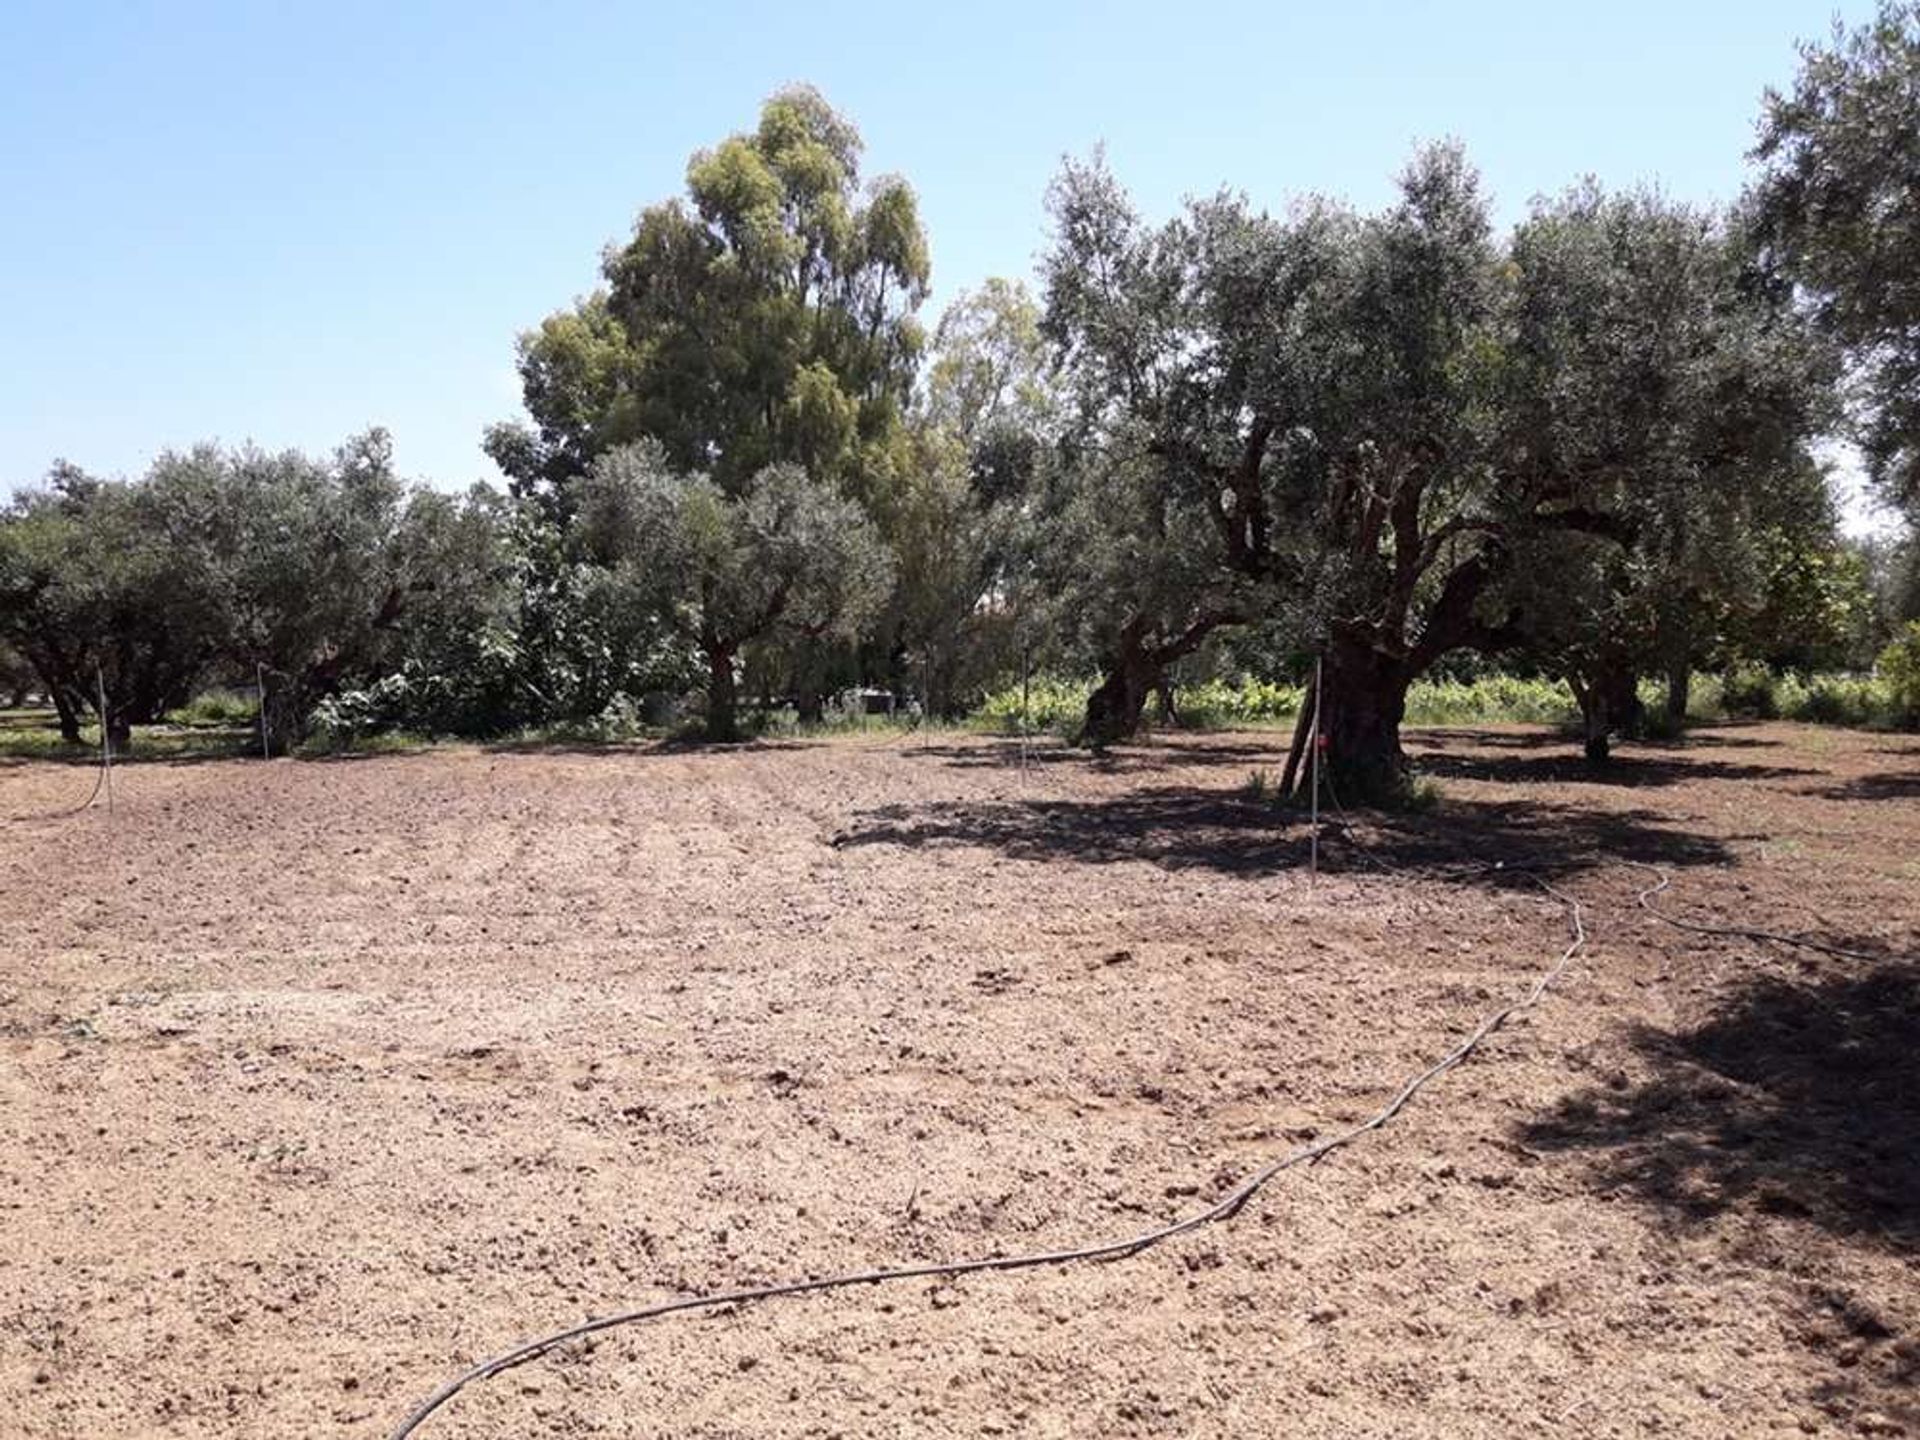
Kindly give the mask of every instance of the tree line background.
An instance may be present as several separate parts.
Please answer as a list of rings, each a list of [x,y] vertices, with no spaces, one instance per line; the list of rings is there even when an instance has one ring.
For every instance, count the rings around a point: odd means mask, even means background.
[[[1476,172],[1457,146],[1421,148],[1379,213],[1312,198],[1273,215],[1224,190],[1150,223],[1099,156],[1065,163],[1048,193],[1051,233],[1037,285],[993,279],[924,325],[931,250],[908,183],[863,175],[858,131],[811,88],[776,93],[752,128],[692,157],[683,194],[650,207],[603,259],[599,288],[519,338],[525,420],[493,426],[483,442],[508,482],[453,495],[401,480],[379,429],[320,457],[201,445],[119,480],[60,464],[0,514],[0,689],[45,696],[70,741],[91,715],[119,745],[211,684],[263,684],[268,743],[388,729],[464,735],[670,723],[690,703],[710,739],[731,739],[776,713],[820,721],[837,695],[868,686],[953,717],[1043,677],[1089,677],[1073,728],[1096,745],[1124,739],[1199,681],[1250,676],[1326,737],[1330,774],[1348,795],[1389,795],[1406,784],[1398,733],[1416,685],[1498,671],[1566,683],[1596,760],[1614,737],[1680,721],[1700,671],[1878,670],[1883,719],[1920,720],[1920,550],[1911,538],[1843,540],[1822,455],[1836,438],[1857,443],[1879,497],[1920,517],[1920,5],[1888,1],[1873,24],[1805,49],[1795,89],[1765,96],[1750,190],[1723,210],[1578,182],[1499,236]],[[1320,664],[1319,715],[1297,687]]]

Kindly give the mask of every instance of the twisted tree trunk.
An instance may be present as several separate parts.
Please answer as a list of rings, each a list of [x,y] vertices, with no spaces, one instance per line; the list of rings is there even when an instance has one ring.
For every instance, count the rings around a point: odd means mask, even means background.
[[[1242,622],[1237,612],[1224,610],[1201,612],[1183,631],[1157,642],[1149,639],[1149,624],[1139,616],[1124,625],[1108,655],[1102,682],[1088,698],[1080,734],[1081,742],[1098,747],[1132,738],[1139,730],[1148,697],[1163,684],[1167,667],[1198,648],[1215,629]]]
[[[1088,698],[1081,733],[1083,742],[1099,747],[1132,738],[1139,730],[1147,698],[1159,677],[1159,667],[1134,635],[1128,635],[1110,658],[1104,679]]]
[[[1667,719],[1677,724],[1685,719],[1689,707],[1692,666],[1687,660],[1681,659],[1670,664],[1667,674],[1667,688],[1664,707],[1664,712]]]
[[[734,665],[735,657],[732,647],[720,642],[712,642],[706,647],[709,675],[706,697],[706,737],[709,741],[724,743],[738,739],[737,712],[737,684]]]
[[[1391,801],[1406,792],[1407,762],[1399,738],[1408,689],[1416,673],[1412,661],[1371,643],[1362,633],[1346,632],[1330,643],[1322,664],[1318,712],[1323,782],[1342,805]],[[1282,790],[1293,798],[1304,798],[1311,770],[1298,753],[1291,757]],[[1311,695],[1301,714],[1295,752],[1304,746],[1314,701]]]

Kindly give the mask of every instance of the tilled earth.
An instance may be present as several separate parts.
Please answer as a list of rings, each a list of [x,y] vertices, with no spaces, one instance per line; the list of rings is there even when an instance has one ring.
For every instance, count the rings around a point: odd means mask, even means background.
[[[950,736],[592,753],[449,750],[359,761],[132,764],[117,772],[116,808],[65,816],[93,775],[44,762],[0,769],[0,1433],[10,1436],[383,1436],[448,1375],[519,1340],[651,1299],[871,1265],[1069,1245],[1133,1232],[1202,1207],[1266,1159],[1363,1116],[1548,966],[1567,941],[1568,913],[1521,870],[1583,900],[1590,939],[1556,990],[1374,1136],[1276,1182],[1235,1219],[1122,1262],[837,1292],[611,1332],[476,1385],[424,1425],[421,1437],[1920,1435],[1920,740],[1762,725],[1628,748],[1605,776],[1536,731],[1420,732],[1409,746],[1443,797],[1418,817],[1333,816],[1311,879],[1304,823],[1252,798],[1283,736],[1176,737],[1095,759],[1056,748]],[[1674,916],[1818,936],[1852,957],[1664,927],[1633,903],[1656,877],[1623,861],[1661,866]]]

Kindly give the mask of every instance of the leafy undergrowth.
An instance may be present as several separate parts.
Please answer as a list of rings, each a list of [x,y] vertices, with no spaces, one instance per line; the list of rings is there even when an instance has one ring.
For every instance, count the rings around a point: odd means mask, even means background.
[[[1731,719],[1776,719],[1881,729],[1912,721],[1894,676],[1866,674],[1779,675],[1760,667],[1739,667],[1723,675],[1701,674],[1691,686],[1687,723],[1710,723]],[[1406,719],[1408,725],[1534,724],[1570,727],[1579,722],[1578,710],[1566,685],[1555,680],[1494,674],[1467,681],[1433,679],[1416,682],[1408,693]],[[1249,729],[1291,726],[1298,713],[1304,688],[1250,679],[1239,681],[1211,680],[1177,689],[1175,726],[1192,730]],[[1069,735],[1077,729],[1094,682],[1049,676],[989,693],[969,719],[973,728],[995,733],[1044,732]],[[1658,717],[1665,698],[1663,686],[1647,680],[1640,691],[1652,719]]]

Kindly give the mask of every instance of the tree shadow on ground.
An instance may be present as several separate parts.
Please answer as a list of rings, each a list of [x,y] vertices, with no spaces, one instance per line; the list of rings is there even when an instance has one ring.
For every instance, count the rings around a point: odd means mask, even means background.
[[[1096,800],[1035,800],[886,805],[859,812],[832,842],[838,849],[877,845],[986,847],[1020,859],[1090,863],[1142,861],[1166,868],[1201,868],[1236,874],[1260,874],[1306,866],[1311,832],[1305,816],[1233,792],[1164,786]],[[1370,817],[1374,826],[1363,840],[1341,826],[1323,831],[1320,868],[1331,871],[1403,870],[1480,875],[1495,864],[1547,873],[1568,873],[1627,858],[1663,865],[1724,864],[1733,854],[1721,838],[1668,828],[1656,812],[1602,812],[1518,799],[1495,801],[1450,800],[1430,814]]]
[[[935,758],[954,768],[971,769],[1051,767],[1079,765],[1099,773],[1151,773],[1193,767],[1242,767],[1251,769],[1283,762],[1290,737],[1278,734],[1272,743],[1182,743],[1172,740],[1150,745],[1133,745],[1096,750],[1082,749],[1049,739],[1029,740],[1024,746],[1018,738],[1001,738],[970,744],[930,744],[912,746],[906,753],[916,757]]]
[[[1522,730],[1491,730],[1479,728],[1403,726],[1403,740],[1410,749],[1432,749],[1442,745],[1463,742],[1479,748],[1529,750],[1564,747],[1573,742],[1572,733],[1556,727],[1529,728]]]
[[[236,742],[188,749],[171,749],[137,746],[129,751],[115,753],[112,761],[115,771],[127,768],[189,766],[260,758],[257,743]],[[0,750],[0,769],[55,766],[82,771],[100,769],[102,759],[98,748],[63,748],[30,754],[10,754]]]
[[[1430,750],[1416,756],[1416,768],[1423,774],[1437,777],[1519,784],[1586,784],[1628,788],[1668,786],[1696,781],[1782,779],[1821,775],[1814,769],[1693,758],[1677,753],[1618,752],[1605,764],[1592,764],[1576,753],[1497,755],[1454,754]]]
[[[1920,766],[1912,770],[1879,772],[1855,777],[1837,785],[1809,790],[1802,793],[1840,801],[1876,801],[1920,799]]]
[[[696,734],[631,740],[576,738],[508,738],[486,741],[480,747],[485,753],[503,755],[625,757],[639,758],[705,754],[730,755],[800,750],[808,747],[804,740],[748,736],[734,741],[712,741]]]
[[[1564,748],[1578,755],[1582,737],[1577,727],[1541,726],[1510,730],[1495,730],[1473,727],[1408,725],[1402,736],[1410,749],[1429,750],[1460,741],[1479,748],[1532,750]],[[1714,732],[1687,730],[1681,738],[1662,742],[1625,742],[1634,745],[1644,744],[1668,753],[1715,748],[1784,748],[1784,741],[1741,734],[1716,733],[1729,729],[1739,730],[1739,722],[1721,722]]]
[[[1831,1233],[1905,1253],[1920,1250],[1920,1008],[1920,967],[1909,961],[1889,961],[1806,982],[1764,976],[1737,987],[1701,1026],[1672,1033],[1643,1027],[1631,1041],[1652,1068],[1651,1077],[1635,1085],[1622,1075],[1563,1099],[1551,1114],[1522,1127],[1519,1138],[1536,1149],[1592,1152],[1595,1177],[1605,1189],[1624,1191],[1660,1209],[1677,1224],[1699,1223],[1738,1207],[1808,1220]]]

